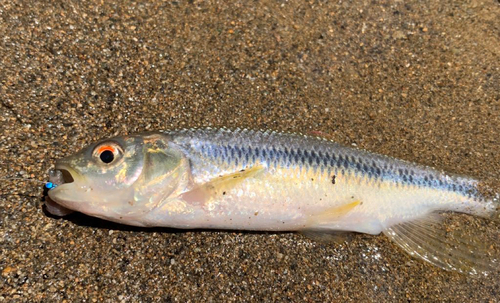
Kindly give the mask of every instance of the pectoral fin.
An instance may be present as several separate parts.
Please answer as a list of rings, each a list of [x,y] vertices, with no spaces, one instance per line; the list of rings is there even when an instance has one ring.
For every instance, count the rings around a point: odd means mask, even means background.
[[[264,166],[255,166],[253,167],[217,177],[203,184],[195,185],[193,189],[180,195],[182,199],[189,203],[205,203],[218,195],[225,195],[229,191],[244,181],[255,176],[264,170]]]

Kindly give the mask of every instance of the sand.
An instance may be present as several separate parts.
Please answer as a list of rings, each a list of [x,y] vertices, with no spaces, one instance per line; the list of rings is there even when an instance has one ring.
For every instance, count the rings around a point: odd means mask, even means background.
[[[303,132],[321,132],[341,143],[479,178],[499,193],[500,152],[500,5],[498,1],[266,1],[209,2],[149,0],[112,3],[108,1],[16,1],[0,3],[0,176],[47,180],[47,172],[56,159],[72,153],[96,139],[139,131],[200,126],[245,127]],[[0,301],[114,302],[285,301],[299,302],[358,301],[498,301],[500,284],[497,274],[478,278],[445,271],[409,256],[384,237],[359,235],[342,244],[319,243],[295,233],[252,233],[244,232],[151,230],[127,227],[76,214],[59,220],[43,212],[41,184],[16,180],[0,181]],[[473,235],[486,234],[497,240],[500,224],[463,217],[457,221]]]

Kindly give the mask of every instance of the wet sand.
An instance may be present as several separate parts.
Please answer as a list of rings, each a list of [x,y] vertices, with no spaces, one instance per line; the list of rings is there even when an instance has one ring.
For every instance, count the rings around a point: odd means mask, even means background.
[[[500,35],[500,6],[498,1],[399,1],[365,2],[243,1],[234,3],[156,0],[112,5],[108,1],[36,3],[21,1],[0,4],[0,176],[47,179],[47,171],[56,160],[99,138],[147,130],[203,126],[245,127],[303,132],[322,132],[338,142],[485,180],[495,190],[500,192]],[[409,256],[383,236],[356,236],[345,244],[319,243],[294,233],[253,233],[243,232],[148,230],[121,226],[77,214],[61,220],[44,214],[41,185],[17,180],[3,181],[0,187],[0,301],[124,302],[271,301],[483,301],[498,301],[500,283],[497,275],[477,279],[440,269]],[[486,234],[498,240],[499,224],[462,217],[458,222],[473,234]]]

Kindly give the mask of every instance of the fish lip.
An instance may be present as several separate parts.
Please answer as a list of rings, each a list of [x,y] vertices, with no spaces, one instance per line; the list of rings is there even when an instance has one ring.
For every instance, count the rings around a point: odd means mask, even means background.
[[[75,211],[71,209],[64,206],[60,203],[55,202],[55,201],[49,196],[45,198],[45,210],[50,214],[54,216],[61,217],[68,215],[74,212]]]
[[[46,206],[49,208],[51,203],[54,203],[60,206],[69,209],[73,209],[70,206],[73,201],[61,198],[61,193],[63,193],[68,190],[71,190],[71,187],[73,187],[73,182],[69,183],[65,183],[58,185],[54,188],[48,191],[48,196],[50,200],[50,202],[46,201]]]

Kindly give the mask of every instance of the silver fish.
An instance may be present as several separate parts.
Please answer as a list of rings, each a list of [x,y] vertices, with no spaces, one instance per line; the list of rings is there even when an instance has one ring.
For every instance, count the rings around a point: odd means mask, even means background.
[[[343,231],[373,234],[383,233],[407,252],[442,268],[475,274],[489,272],[497,266],[496,260],[488,260],[488,247],[469,236],[462,235],[450,240],[440,218],[440,212],[459,212],[492,219],[498,217],[498,196],[485,199],[478,189],[478,180],[444,173],[431,168],[360,150],[344,147],[326,139],[296,134],[240,129],[234,130],[206,128],[138,134],[103,140],[90,145],[74,155],[58,160],[55,167],[57,172],[51,181],[60,184],[49,192],[48,211],[56,215],[67,214],[71,210],[112,221],[135,226],[159,226],[188,229],[199,228],[280,231],[309,231],[328,233],[335,231]]]

